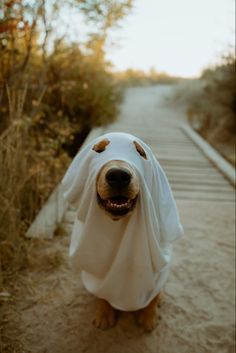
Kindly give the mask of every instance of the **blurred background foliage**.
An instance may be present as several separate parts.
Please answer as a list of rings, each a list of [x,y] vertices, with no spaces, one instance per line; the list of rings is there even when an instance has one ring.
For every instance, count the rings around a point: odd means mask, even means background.
[[[0,182],[0,289],[4,284],[4,280],[26,265],[25,244],[21,237],[52,190],[65,172],[71,157],[75,154],[92,127],[108,124],[116,119],[121,93],[116,81],[110,72],[110,67],[105,58],[105,49],[110,30],[120,26],[120,22],[130,11],[133,0],[55,0],[2,0],[0,6],[0,161],[1,165]],[[86,35],[73,42],[68,36],[67,28],[70,24],[70,10],[78,14],[78,27],[86,27]]]
[[[199,79],[189,80],[181,84],[175,95],[174,102],[178,101],[183,103],[187,108],[186,114],[190,124],[195,130],[215,148],[232,164],[236,167],[235,154],[235,142],[236,120],[236,63],[234,50],[229,49],[224,55],[223,53],[215,66],[206,68]]]
[[[163,72],[159,72],[153,67],[147,72],[146,72],[142,70],[136,70],[131,68],[126,70],[122,72],[116,72],[115,75],[116,78],[122,87],[148,86],[158,84],[170,84],[177,83],[184,80],[182,77],[179,77],[168,75],[168,73]]]

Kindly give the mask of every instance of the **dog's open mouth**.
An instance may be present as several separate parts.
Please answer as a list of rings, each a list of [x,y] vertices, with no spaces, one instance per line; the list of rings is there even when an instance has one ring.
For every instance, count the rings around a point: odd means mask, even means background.
[[[119,196],[121,195],[111,197],[111,198],[105,200],[101,198],[99,194],[98,195],[98,200],[101,206],[108,212],[115,216],[121,216],[125,215],[129,212],[132,211],[135,206],[137,199],[137,195],[134,199],[130,199],[124,196]]]

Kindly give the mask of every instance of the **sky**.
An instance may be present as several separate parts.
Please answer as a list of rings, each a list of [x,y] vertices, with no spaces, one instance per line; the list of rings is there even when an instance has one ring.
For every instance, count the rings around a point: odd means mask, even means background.
[[[153,67],[159,72],[164,72],[174,75],[186,77],[194,77],[199,76],[202,70],[206,67],[215,63],[222,52],[228,49],[229,45],[233,45],[235,26],[234,24],[235,8],[234,0],[135,0],[132,12],[121,24],[121,28],[112,32],[111,38],[117,45],[108,47],[107,55],[107,59],[113,62],[115,70],[124,70],[128,68],[140,69],[146,71]]]

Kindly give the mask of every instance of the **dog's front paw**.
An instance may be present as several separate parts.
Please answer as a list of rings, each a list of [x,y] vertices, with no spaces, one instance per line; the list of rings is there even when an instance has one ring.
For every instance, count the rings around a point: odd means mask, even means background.
[[[104,330],[109,328],[115,326],[117,317],[117,313],[115,309],[112,307],[111,307],[109,303],[102,299],[98,299],[97,308],[94,320],[93,319],[93,323],[96,327],[101,329]]]
[[[137,315],[137,324],[140,326],[142,326],[145,332],[150,332],[155,328],[156,324],[156,315],[155,311],[151,312],[143,310],[141,310]]]
[[[160,292],[149,304],[148,306],[142,309],[137,312],[136,313],[137,324],[140,326],[142,326],[146,332],[150,332],[155,328],[156,324],[156,307],[157,305],[160,306],[161,294]]]

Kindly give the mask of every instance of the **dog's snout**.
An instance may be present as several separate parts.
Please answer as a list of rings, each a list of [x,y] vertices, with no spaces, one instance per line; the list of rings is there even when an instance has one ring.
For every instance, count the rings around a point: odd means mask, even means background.
[[[131,173],[127,170],[115,168],[111,168],[106,174],[106,180],[108,184],[112,187],[120,188],[121,187],[125,187],[129,185],[131,180]]]

